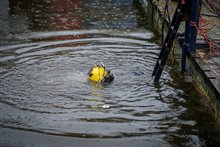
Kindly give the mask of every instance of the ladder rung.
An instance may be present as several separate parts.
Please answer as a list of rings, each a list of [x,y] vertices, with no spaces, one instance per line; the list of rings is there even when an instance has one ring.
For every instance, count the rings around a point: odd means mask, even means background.
[[[161,60],[158,60],[158,64],[161,64]]]

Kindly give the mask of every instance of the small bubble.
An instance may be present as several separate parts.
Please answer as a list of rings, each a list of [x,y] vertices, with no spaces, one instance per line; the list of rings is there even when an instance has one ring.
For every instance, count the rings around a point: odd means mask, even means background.
[[[111,107],[108,105],[103,105],[102,108],[103,108],[107,109]]]

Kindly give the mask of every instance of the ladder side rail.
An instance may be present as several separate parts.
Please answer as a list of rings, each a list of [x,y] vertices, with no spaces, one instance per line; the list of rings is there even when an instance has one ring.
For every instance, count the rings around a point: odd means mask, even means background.
[[[176,33],[172,33],[172,39],[171,37],[170,42],[167,48],[166,47],[166,52],[164,52],[163,59],[162,58],[161,63],[158,68],[157,71],[154,81],[154,83],[158,83],[164,67],[166,63],[168,56],[172,46],[172,44],[174,40]],[[176,29],[178,30],[180,24],[180,20],[176,25],[177,25]]]
[[[160,64],[158,60],[156,65],[154,70],[153,75],[155,75],[154,83],[158,83],[162,72],[165,65],[170,51],[173,44],[173,42],[177,33],[178,29],[180,25],[182,17],[181,19],[181,17],[183,13],[183,12],[185,9],[184,5],[179,9],[176,10],[180,12],[175,13],[177,14],[176,19],[175,21],[172,21],[174,25],[172,30],[172,28],[170,28],[171,33],[167,34],[166,40],[167,38],[168,42],[167,43],[165,42],[164,41],[163,50],[161,54],[160,53],[161,57],[161,61],[160,61],[161,63]],[[160,59],[158,58],[159,61]]]
[[[168,31],[164,42],[160,53],[156,63],[155,67],[153,71],[152,76],[155,76],[159,67],[160,61],[164,55],[164,53],[170,41],[169,41],[172,36],[173,29],[172,28],[175,23],[176,25],[177,18],[180,17],[180,16],[182,12],[181,12],[183,8],[183,6],[180,1],[179,1],[178,5],[176,9],[175,14],[173,18],[171,24],[173,25],[169,26],[169,30]],[[182,21],[180,20],[178,19],[178,21]]]

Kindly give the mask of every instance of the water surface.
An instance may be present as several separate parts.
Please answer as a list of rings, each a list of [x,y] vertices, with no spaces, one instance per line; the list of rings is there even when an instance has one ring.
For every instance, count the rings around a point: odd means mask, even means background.
[[[219,124],[210,112],[203,96],[193,85],[190,77],[181,77],[180,73],[169,64],[164,71],[159,85],[153,85],[151,75],[160,49],[159,34],[160,30],[152,26],[152,20],[150,15],[145,15],[139,3],[128,0],[102,0],[98,1],[82,0],[57,0],[23,1],[17,2],[2,0],[1,7],[0,26],[0,82],[0,128],[9,128],[13,130],[20,130],[67,137],[103,139],[112,139],[116,138],[150,140],[153,146],[200,146],[219,145]],[[90,83],[87,79],[87,73],[92,66],[101,62],[105,64],[107,69],[114,73],[115,79],[111,84],[103,86],[98,84]],[[2,139],[0,145],[8,144]]]

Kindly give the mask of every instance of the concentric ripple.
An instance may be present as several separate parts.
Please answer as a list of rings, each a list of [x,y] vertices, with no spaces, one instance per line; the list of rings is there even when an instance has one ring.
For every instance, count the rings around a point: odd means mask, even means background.
[[[22,34],[39,41],[15,45],[3,46],[0,49],[4,55],[1,59],[1,64],[6,66],[1,66],[0,102],[1,100],[1,126],[8,127],[31,130],[51,134],[93,137],[107,137],[140,136],[150,133],[157,133],[163,130],[158,129],[166,126],[159,124],[163,120],[171,115],[169,106],[170,104],[159,100],[160,95],[152,84],[151,78],[151,74],[159,49],[159,45],[146,41],[154,36],[152,33],[146,31],[121,33],[113,30],[90,31],[86,31],[58,32]],[[87,73],[90,68],[102,61],[108,69],[115,75],[115,81],[106,87],[99,85],[94,85],[87,80]],[[66,39],[60,40],[53,39],[62,36],[71,36]],[[177,115],[184,110],[177,108],[175,113]],[[162,93],[177,94],[176,92],[169,93],[165,89]],[[171,122],[175,118],[174,114],[170,119]],[[11,53],[8,57],[7,52]],[[11,123],[5,123],[10,120]],[[5,68],[9,68],[6,72]],[[74,37],[77,35],[81,37]],[[10,55],[14,53],[13,57]]]

